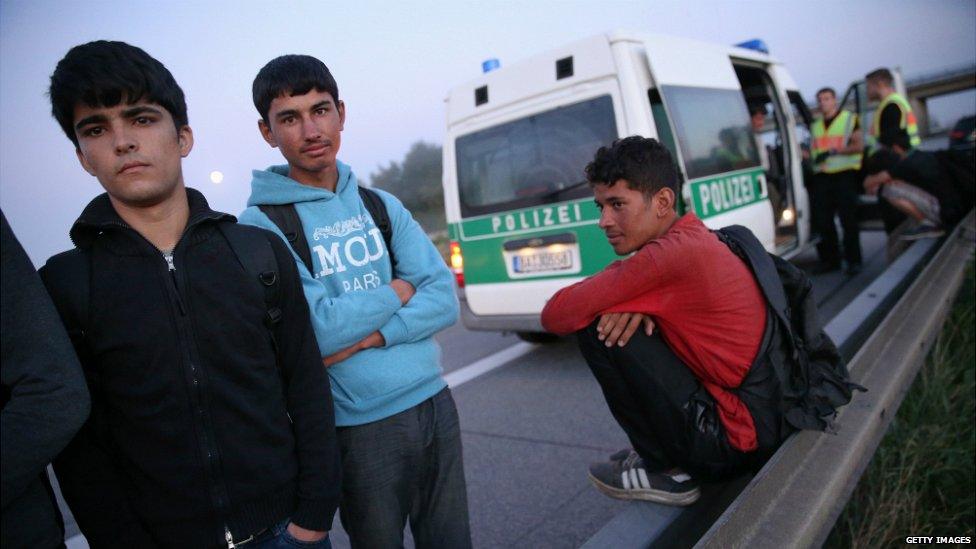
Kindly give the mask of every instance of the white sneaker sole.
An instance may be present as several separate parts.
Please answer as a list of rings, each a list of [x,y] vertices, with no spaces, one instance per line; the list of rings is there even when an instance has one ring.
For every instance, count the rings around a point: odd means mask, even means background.
[[[616,499],[648,501],[670,505],[681,506],[691,505],[699,499],[700,495],[700,490],[697,486],[688,492],[678,493],[674,493],[661,490],[651,489],[624,489],[618,488],[605,484],[588,472],[589,481],[601,492],[608,496]]]

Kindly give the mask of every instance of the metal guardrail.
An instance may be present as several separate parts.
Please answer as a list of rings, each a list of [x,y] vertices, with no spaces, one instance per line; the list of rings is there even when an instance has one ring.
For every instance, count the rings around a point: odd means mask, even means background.
[[[961,280],[962,269],[972,248],[974,216],[972,212],[945,241],[935,258],[925,268],[926,262],[935,253],[939,240],[925,240],[913,244],[824,328],[847,359],[857,353],[849,363],[853,378],[871,389],[869,393],[856,395],[854,401],[842,410],[838,420],[842,433],[837,436],[816,432],[799,433],[788,440],[754,478],[740,477],[719,486],[703,486],[703,499],[714,499],[710,507],[692,516],[688,509],[645,502],[633,502],[582,546],[589,549],[692,545],[697,536],[690,539],[682,532],[689,522],[715,522],[697,544],[703,547],[753,546],[768,547],[816,545],[826,536],[868,462],[938,330],[950,299]],[[830,511],[818,525],[816,542],[803,538],[787,539],[790,530],[800,532],[795,524],[786,522],[777,512],[789,514],[796,520],[812,517],[823,507]],[[895,315],[922,322],[921,310],[916,308],[919,299],[930,311],[927,328],[906,335],[894,329],[904,325]],[[803,468],[837,474],[841,489],[824,490],[825,478],[806,479]],[[859,455],[842,474],[838,470],[837,447],[858,447]],[[883,426],[852,411],[876,410],[886,393],[898,399],[887,398],[879,412]],[[905,375],[895,379],[891,368],[905,358]],[[895,357],[880,352],[899,342]],[[831,448],[815,459],[809,455],[821,446]],[[858,422],[876,427],[869,434],[858,428]],[[884,389],[890,384],[898,385],[894,395]],[[867,366],[868,361],[887,366],[877,369]],[[937,286],[941,295],[933,295],[929,286]],[[880,374],[881,380],[869,379],[868,373]],[[777,532],[776,537],[768,534],[767,529]]]
[[[695,547],[819,547],[826,538],[879,444],[940,330],[963,277],[966,262],[972,257],[976,230],[973,211],[945,241],[944,245],[862,347],[849,365],[853,379],[870,388],[868,393],[860,394],[838,414],[841,431],[836,435],[814,432],[801,432],[792,437],[760,471],[701,539]]]

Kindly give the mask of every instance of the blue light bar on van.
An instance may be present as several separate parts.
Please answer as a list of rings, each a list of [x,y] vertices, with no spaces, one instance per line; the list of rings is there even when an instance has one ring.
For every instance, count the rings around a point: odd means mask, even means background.
[[[746,41],[734,45],[737,47],[758,51],[769,55],[769,50],[765,42],[761,39],[754,39]]]
[[[500,68],[500,61],[496,58],[491,58],[483,61],[482,66],[483,73],[487,73]]]

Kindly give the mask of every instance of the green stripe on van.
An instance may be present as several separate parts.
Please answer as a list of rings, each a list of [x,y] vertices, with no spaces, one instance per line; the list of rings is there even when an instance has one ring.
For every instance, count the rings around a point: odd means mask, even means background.
[[[510,282],[589,276],[598,272],[617,258],[598,225],[600,213],[591,197],[575,200],[475,217],[449,224],[450,239],[460,242],[464,259],[464,276],[467,284]],[[562,233],[574,233],[579,247],[581,263],[579,272],[570,274],[555,274],[514,280],[509,277],[502,246],[506,241],[553,235]],[[765,199],[762,168],[751,168],[746,170],[693,180],[687,184],[691,192],[694,213],[703,219],[755,203]]]
[[[539,231],[554,228],[577,226],[598,221],[600,215],[591,197],[571,201],[509,211],[464,219],[461,225],[461,239],[467,240],[526,234],[535,234]]]
[[[699,218],[704,219],[761,201],[766,198],[764,191],[764,180],[765,176],[762,168],[753,168],[748,170],[689,181],[688,184],[695,213]]]
[[[467,284],[510,282],[503,254],[503,246],[505,241],[567,233],[574,233],[579,246],[581,262],[580,271],[572,274],[556,274],[517,279],[521,281],[587,276],[597,273],[617,257],[598,226],[599,212],[591,197],[575,200],[466,219],[459,223],[449,224],[449,235],[461,244],[464,261],[465,280]]]
[[[514,280],[509,278],[502,247],[506,241],[527,238],[526,233],[468,240],[459,239],[464,260],[464,274],[466,284],[474,284],[529,281],[562,278],[590,276],[600,271],[608,264],[619,257],[614,254],[596,220],[592,220],[588,224],[570,227],[551,228],[532,231],[529,237],[540,237],[563,233],[574,233],[580,248],[581,268],[577,274],[554,274]],[[459,226],[451,230],[456,234],[461,231]]]

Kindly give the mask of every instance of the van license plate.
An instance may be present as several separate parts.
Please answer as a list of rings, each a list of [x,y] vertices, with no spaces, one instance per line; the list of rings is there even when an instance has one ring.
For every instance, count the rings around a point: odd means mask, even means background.
[[[569,249],[557,252],[550,252],[546,251],[540,252],[518,254],[512,257],[512,268],[515,273],[525,274],[532,273],[564,271],[573,269],[573,255]]]

